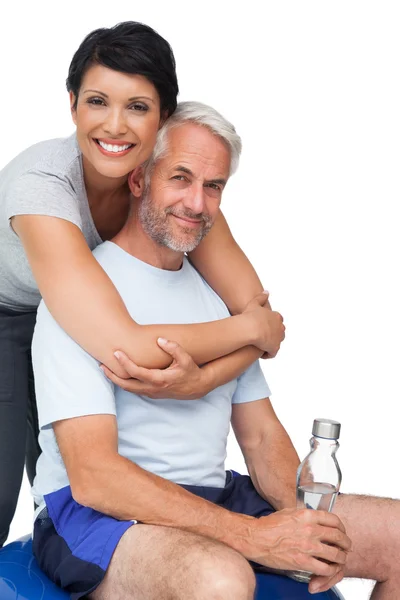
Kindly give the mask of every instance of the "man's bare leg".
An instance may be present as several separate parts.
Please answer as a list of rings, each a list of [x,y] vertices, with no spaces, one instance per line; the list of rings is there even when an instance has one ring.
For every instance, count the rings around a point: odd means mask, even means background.
[[[89,595],[90,600],[254,600],[255,577],[249,564],[240,554],[219,542],[172,528],[139,524],[128,529],[121,539],[115,551],[105,577],[97,589]]]
[[[348,557],[345,568],[345,577],[353,577],[371,579],[377,581],[370,600],[394,600],[400,597],[400,501],[391,499],[368,496],[343,494],[339,496],[335,505],[334,511],[341,519],[346,527],[346,531],[353,543],[353,547]]]

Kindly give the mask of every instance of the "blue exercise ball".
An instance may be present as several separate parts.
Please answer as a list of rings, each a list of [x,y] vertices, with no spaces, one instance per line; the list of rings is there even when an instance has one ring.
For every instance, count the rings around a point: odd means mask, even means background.
[[[49,580],[45,574],[40,570],[32,553],[32,541],[29,535],[19,540],[9,544],[0,550],[0,600],[68,600],[70,597],[68,593],[62,590]],[[255,600],[344,600],[340,594],[335,590],[313,595],[309,594],[306,584],[299,583],[283,576],[272,574],[257,573],[257,588]]]
[[[5,546],[0,552],[0,600],[68,600],[70,595],[51,582],[45,574],[40,570],[36,561],[32,553],[32,541],[30,536],[26,536],[19,540]]]

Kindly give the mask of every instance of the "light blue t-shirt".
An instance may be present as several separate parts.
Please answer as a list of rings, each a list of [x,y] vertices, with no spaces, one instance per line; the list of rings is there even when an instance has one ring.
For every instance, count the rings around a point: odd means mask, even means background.
[[[151,472],[176,483],[206,486],[223,487],[225,483],[225,462],[232,403],[245,403],[269,397],[270,392],[257,360],[242,376],[214,390],[199,400],[186,401],[169,399],[157,400],[128,392],[110,382],[99,367],[99,363],[70,338],[56,322],[42,301],[39,307],[32,348],[40,431],[39,441],[43,452],[39,459],[33,493],[36,503],[41,506],[45,495],[70,484],[55,438],[52,423],[58,420],[97,414],[111,414],[117,417],[119,454]],[[95,248],[94,255],[115,285],[133,319],[140,324],[205,322],[225,318],[230,315],[225,305],[185,257],[180,271],[170,271],[156,268],[137,259],[112,242],[106,242]]]

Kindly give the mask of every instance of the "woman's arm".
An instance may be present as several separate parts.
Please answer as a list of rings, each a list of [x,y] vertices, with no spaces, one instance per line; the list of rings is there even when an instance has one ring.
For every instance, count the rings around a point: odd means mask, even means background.
[[[21,239],[39,289],[46,304],[53,316],[66,332],[88,352],[118,375],[125,375],[113,353],[117,350],[122,350],[137,363],[150,368],[167,366],[172,360],[157,344],[157,337],[162,337],[175,340],[189,352],[198,364],[208,362],[250,344],[263,346],[263,342],[275,335],[270,326],[273,320],[275,324],[277,314],[261,307],[234,317],[208,323],[185,325],[138,325],[131,318],[122,300],[112,282],[91,253],[82,233],[77,226],[61,218],[33,215],[20,215],[12,218],[12,226]]]
[[[195,400],[204,396],[216,388],[238,377],[254,362],[263,355],[259,349],[253,346],[248,346],[228,355],[210,362],[200,368],[195,364],[189,354],[184,351],[176,342],[165,340],[157,340],[163,349],[173,357],[173,361],[168,369],[147,369],[135,364],[123,352],[118,352],[118,360],[128,375],[128,379],[119,377],[103,365],[103,371],[110,380],[120,387],[128,391],[155,399],[162,399],[169,397],[180,400]]]
[[[168,369],[147,369],[135,364],[122,352],[117,353],[118,360],[128,375],[128,379],[118,377],[107,368],[103,366],[104,372],[111,381],[125,390],[157,399],[168,397],[185,400],[194,400],[204,396],[214,389],[238,377],[255,361],[264,353],[254,346],[247,346],[230,354],[212,361],[199,368],[185,350],[175,342],[162,339],[158,339],[159,345],[172,356],[173,360]],[[268,294],[258,294],[245,308],[249,310],[261,302],[265,308],[271,310]],[[283,336],[286,328],[282,323]]]
[[[233,315],[241,313],[250,301],[263,290],[262,284],[250,262],[234,239],[227,223],[220,210],[218,216],[211,230],[199,245],[189,256],[190,260],[210,285],[223,300]]]

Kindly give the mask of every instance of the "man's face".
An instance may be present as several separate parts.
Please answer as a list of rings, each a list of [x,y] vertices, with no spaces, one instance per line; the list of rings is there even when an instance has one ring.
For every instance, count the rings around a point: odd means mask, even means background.
[[[223,141],[204,127],[190,122],[171,130],[168,134],[168,143],[167,154],[155,164],[149,185],[144,189],[139,208],[139,218],[143,228],[154,241],[177,252],[190,252],[200,243],[212,226],[218,213],[223,189],[229,177],[230,163],[230,151]]]

